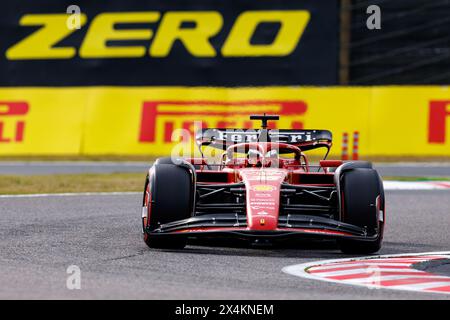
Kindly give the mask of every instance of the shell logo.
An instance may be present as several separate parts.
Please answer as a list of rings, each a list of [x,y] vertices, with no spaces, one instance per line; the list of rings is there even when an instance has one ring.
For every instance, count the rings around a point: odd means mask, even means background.
[[[252,190],[255,191],[263,191],[268,192],[273,191],[277,188],[276,187],[269,185],[256,185],[252,187]]]

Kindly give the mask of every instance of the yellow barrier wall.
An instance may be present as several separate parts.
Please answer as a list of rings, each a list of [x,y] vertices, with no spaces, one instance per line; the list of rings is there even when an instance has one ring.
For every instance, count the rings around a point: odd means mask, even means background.
[[[50,88],[0,88],[0,155],[71,155],[75,154],[90,155],[153,155],[170,154],[173,144],[170,140],[172,131],[177,128],[192,129],[192,121],[203,121],[204,126],[249,127],[248,115],[252,113],[279,113],[283,119],[277,124],[277,128],[311,128],[332,130],[334,137],[333,155],[341,154],[342,133],[358,131],[360,135],[360,155],[405,156],[450,156],[450,88],[445,86],[418,86],[413,87],[298,87],[236,88],[116,87]]]

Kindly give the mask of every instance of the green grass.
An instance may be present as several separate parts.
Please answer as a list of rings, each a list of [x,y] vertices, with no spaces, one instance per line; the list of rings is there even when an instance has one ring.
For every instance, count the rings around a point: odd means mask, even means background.
[[[110,174],[69,174],[47,175],[28,176],[10,175],[0,175],[0,194],[24,194],[47,193],[68,193],[91,192],[124,192],[143,191],[145,180],[145,174],[139,173],[114,173]]]
[[[88,155],[84,156],[76,155],[55,155],[51,156],[45,155],[29,155],[25,156],[5,155],[0,155],[0,161],[59,161],[112,161],[117,162],[126,161],[153,162],[159,156],[137,155]]]
[[[145,174],[141,173],[112,173],[108,174],[68,174],[46,175],[29,176],[13,175],[0,175],[0,194],[24,194],[47,193],[68,193],[91,192],[139,192],[143,191],[145,179]],[[450,177],[399,177],[392,176],[383,178],[384,180],[407,181],[450,181]]]

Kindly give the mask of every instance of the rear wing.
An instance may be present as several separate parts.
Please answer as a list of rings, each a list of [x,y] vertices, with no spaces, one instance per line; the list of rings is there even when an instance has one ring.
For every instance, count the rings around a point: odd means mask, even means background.
[[[234,144],[240,143],[264,141],[265,140],[260,140],[262,129],[239,129],[225,128],[223,129],[215,128],[203,129],[196,132],[196,141],[199,146],[208,146],[224,150]],[[280,142],[296,146],[305,151],[323,147],[330,148],[332,143],[332,133],[327,130],[313,130],[291,129],[270,129],[268,131],[268,141],[275,142]]]

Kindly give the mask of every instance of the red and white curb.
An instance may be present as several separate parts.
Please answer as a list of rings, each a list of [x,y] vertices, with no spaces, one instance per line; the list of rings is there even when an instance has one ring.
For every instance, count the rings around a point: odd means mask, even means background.
[[[385,190],[450,190],[450,181],[385,181],[383,182]]]
[[[450,259],[450,251],[448,252],[434,252],[411,254],[386,255],[321,261],[289,266],[282,269],[285,273],[305,278],[323,281],[357,286],[361,286],[373,289],[377,288],[437,293],[450,294],[450,277],[430,273],[412,268],[413,264],[441,259]]]

